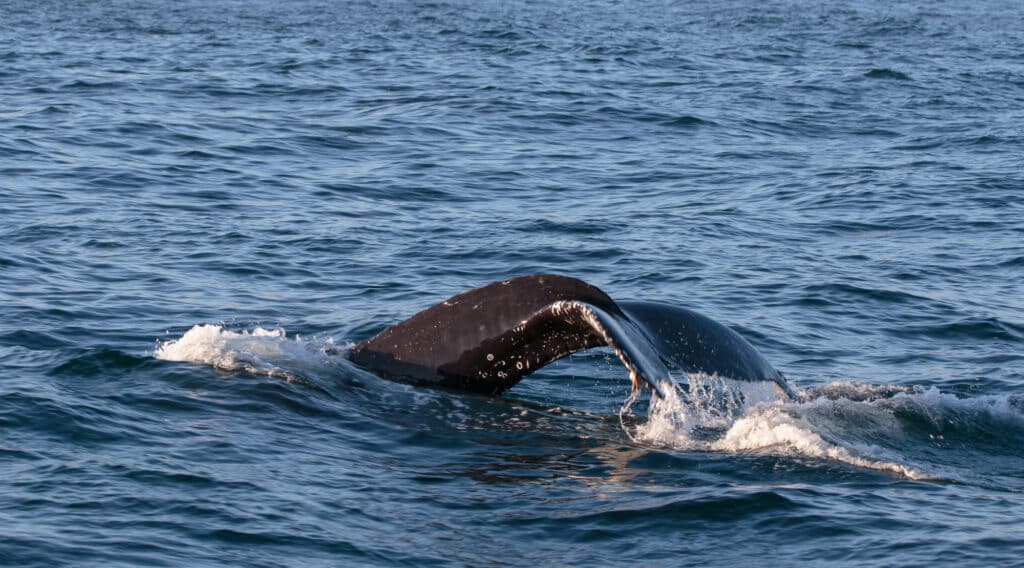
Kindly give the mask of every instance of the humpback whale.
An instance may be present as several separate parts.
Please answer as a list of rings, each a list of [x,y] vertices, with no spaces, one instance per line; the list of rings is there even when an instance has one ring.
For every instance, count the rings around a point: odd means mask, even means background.
[[[646,384],[659,397],[674,384],[670,368],[687,373],[697,372],[740,381],[772,381],[787,397],[796,398],[795,390],[750,343],[728,327],[694,311],[655,302],[616,302],[601,290],[581,280],[564,276],[542,274],[517,277],[469,290],[434,305],[352,347],[346,355],[354,363],[384,377],[409,383],[444,387],[496,396],[540,368],[571,353],[600,346],[610,347],[626,367],[635,390]]]

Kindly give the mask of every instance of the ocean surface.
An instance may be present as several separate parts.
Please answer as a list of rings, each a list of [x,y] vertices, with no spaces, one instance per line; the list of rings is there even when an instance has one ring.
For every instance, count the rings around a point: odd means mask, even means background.
[[[0,566],[680,566],[684,565],[1021,566],[1024,546],[1024,9],[1014,1],[859,2],[418,2],[2,0],[0,18]],[[619,300],[661,301],[695,309],[738,330],[800,389],[804,401],[759,400],[747,385],[679,375],[679,397],[631,400],[628,373],[608,349],[563,358],[496,398],[397,384],[356,368],[341,355],[348,346],[458,292],[508,277],[543,272],[581,277]]]

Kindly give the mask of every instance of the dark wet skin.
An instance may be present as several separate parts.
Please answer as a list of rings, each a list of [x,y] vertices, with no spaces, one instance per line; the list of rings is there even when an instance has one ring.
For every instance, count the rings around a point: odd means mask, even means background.
[[[789,395],[793,392],[782,376],[749,343],[731,329],[693,311],[663,304],[640,302],[617,303],[599,289],[575,278],[552,275],[530,275],[503,281],[466,291],[431,307],[353,347],[347,356],[355,363],[385,377],[411,383],[445,387],[490,395],[500,394],[537,369],[571,353],[600,346],[611,346],[627,366],[636,389],[639,378],[657,392],[661,381],[670,381],[666,365],[687,372],[701,372],[743,381],[776,381]]]

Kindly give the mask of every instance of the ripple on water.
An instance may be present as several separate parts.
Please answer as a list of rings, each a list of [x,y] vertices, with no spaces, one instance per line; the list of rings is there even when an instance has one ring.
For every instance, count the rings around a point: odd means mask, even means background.
[[[597,0],[580,13],[576,5],[314,3],[69,4],[12,0],[4,4],[4,25],[19,45],[0,43],[0,312],[0,521],[6,529],[0,555],[10,565],[513,564],[745,565],[772,549],[775,558],[866,564],[1014,565],[1020,559],[1022,342],[1020,72],[1022,13],[995,2],[918,5],[627,5]],[[615,359],[600,352],[567,357],[496,400],[398,385],[349,366],[340,356],[346,346],[461,290],[537,271],[580,276],[621,299],[660,300],[697,309],[736,328],[801,388],[806,400],[788,403],[694,378],[674,407],[638,402],[619,420],[629,383]]]

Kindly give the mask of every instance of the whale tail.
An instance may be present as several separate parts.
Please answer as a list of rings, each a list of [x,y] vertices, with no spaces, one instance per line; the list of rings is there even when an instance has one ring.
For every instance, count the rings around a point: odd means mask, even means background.
[[[497,282],[456,295],[380,332],[374,337],[355,345],[346,356],[353,362],[383,376],[405,382],[440,386],[495,396],[519,382],[525,376],[554,361],[575,352],[599,346],[610,346],[630,373],[634,390],[644,383],[660,396],[674,384],[668,366],[688,372],[698,371],[746,381],[775,381],[790,397],[794,393],[780,373],[772,368],[751,345],[730,329],[692,311],[659,304],[634,302],[618,304],[600,289],[575,278],[552,275],[530,275]]]

